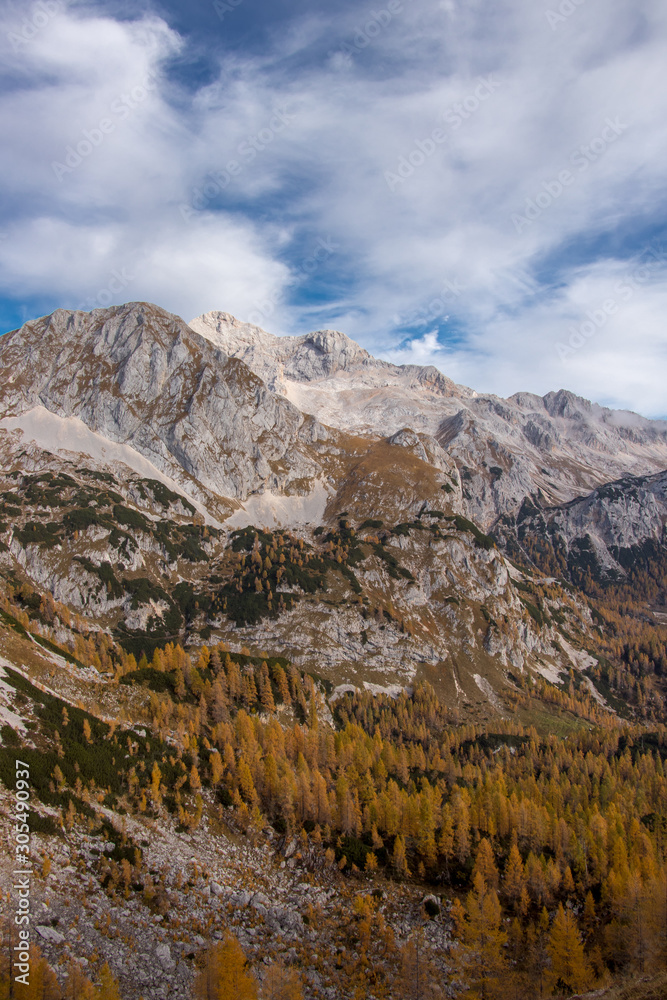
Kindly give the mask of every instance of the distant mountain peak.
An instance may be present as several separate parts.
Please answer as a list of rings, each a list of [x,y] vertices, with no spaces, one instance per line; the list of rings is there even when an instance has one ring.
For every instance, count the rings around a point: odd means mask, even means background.
[[[311,381],[330,376],[339,371],[347,371],[357,368],[372,359],[368,352],[342,332],[328,329],[297,336],[276,336],[255,325],[243,322],[226,312],[212,311],[193,319],[189,324],[191,328],[231,355],[241,358],[269,384],[274,383],[278,375],[301,381]]]
[[[519,508],[524,498],[542,492],[548,505],[566,502],[612,479],[659,472],[667,468],[667,424],[600,406],[563,389],[540,396],[520,392],[508,400],[458,386],[433,366],[397,365],[376,358],[340,331],[322,330],[297,336],[276,336],[225,311],[211,311],[189,323],[149,302],[132,302],[91,312],[59,310],[3,337],[0,343],[0,417],[16,417],[41,406],[63,418],[77,417],[92,431],[136,450],[171,479],[229,498],[231,505],[266,491],[302,493],[329,474],[329,447],[351,460],[361,437],[389,439],[405,430],[417,435],[435,468],[446,461],[459,470],[465,513],[488,530],[499,516]]]

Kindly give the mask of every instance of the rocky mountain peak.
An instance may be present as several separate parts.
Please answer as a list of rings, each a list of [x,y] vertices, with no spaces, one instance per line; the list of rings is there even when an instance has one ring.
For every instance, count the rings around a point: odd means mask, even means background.
[[[502,515],[519,508],[524,497],[542,492],[550,504],[564,503],[614,478],[655,473],[667,468],[667,423],[599,406],[563,389],[541,396],[521,392],[506,400],[459,387],[433,366],[399,366],[377,359],[340,331],[322,330],[300,336],[276,336],[223,311],[208,312],[188,323],[150,303],[136,302],[88,313],[59,310],[4,337],[0,343],[0,374],[4,373],[2,402],[5,417],[14,417],[40,406],[64,419],[78,418],[92,431],[138,451],[165,474],[180,482],[184,473],[218,495],[244,500],[252,493],[285,488],[295,481],[312,484],[322,471],[308,449],[329,434],[321,425],[346,433],[386,439],[406,430],[418,436],[422,447],[426,438],[433,442],[430,463],[441,469],[443,456],[461,472],[466,513],[487,529]]]
[[[333,375],[340,371],[350,371],[373,359],[367,352],[342,332],[328,329],[297,336],[275,336],[252,324],[243,322],[228,313],[213,311],[196,318],[190,322],[191,328],[233,356],[239,357],[267,382],[277,389],[284,378],[300,381],[313,381]]]
[[[544,407],[550,416],[554,417],[558,416],[577,419],[581,417],[583,413],[592,413],[592,405],[590,401],[578,396],[571,392],[563,389],[559,389],[561,390],[548,392],[543,398]]]
[[[8,334],[0,342],[0,407],[3,419],[23,416],[41,408],[65,420],[82,422],[89,430],[111,442],[128,446],[153,464],[158,471],[197,491],[202,487],[219,497],[237,499],[270,485],[280,489],[293,477],[300,481],[319,473],[308,453],[313,438],[327,433],[283,398],[272,393],[242,361],[231,357],[216,343],[192,330],[182,319],[152,305],[142,302],[85,313],[60,310]]]

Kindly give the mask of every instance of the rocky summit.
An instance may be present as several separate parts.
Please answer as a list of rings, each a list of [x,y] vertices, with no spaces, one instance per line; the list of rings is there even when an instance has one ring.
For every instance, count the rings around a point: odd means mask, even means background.
[[[666,965],[667,551],[667,424],[590,403],[565,390],[503,399],[458,385],[434,368],[381,362],[337,330],[280,338],[219,311],[186,322],[152,304],[132,303],[88,313],[59,310],[0,338],[0,771],[4,843],[14,835],[17,756],[29,771],[34,963],[48,996],[225,997],[226,968],[243,996],[328,998],[567,996],[594,989],[621,996],[625,979],[641,974],[650,992]],[[10,878],[14,855],[3,849],[3,872]]]

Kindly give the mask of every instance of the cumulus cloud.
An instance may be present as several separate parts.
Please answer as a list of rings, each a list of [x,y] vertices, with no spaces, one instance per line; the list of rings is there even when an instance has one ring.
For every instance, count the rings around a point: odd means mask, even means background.
[[[170,87],[164,71],[165,62],[180,51],[183,42],[161,19],[149,16],[122,22],[64,7],[52,0],[57,12],[20,45],[22,22],[9,10],[0,35],[15,85],[0,100],[0,127],[5,138],[0,155],[0,170],[13,202],[3,224],[4,239],[0,243],[1,284],[6,293],[25,300],[53,300],[65,306],[90,308],[131,299],[149,299],[188,317],[225,302],[225,307],[243,314],[251,309],[257,295],[273,295],[288,275],[288,268],[275,259],[276,227],[259,225],[244,215],[193,211],[185,218],[179,208],[191,202],[193,132],[189,117],[175,111],[169,101]]]
[[[665,269],[660,259],[627,300],[615,288],[655,242],[649,231],[666,218],[663,167],[667,154],[667,94],[663,85],[667,12],[660,0],[612,0],[604,10],[585,2],[564,17],[556,6],[523,0],[469,4],[406,1],[361,8],[313,9],[261,49],[224,51],[212,80],[185,90],[168,70],[185,42],[157,15],[122,21],[79,7],[62,8],[22,47],[7,42],[14,12],[5,13],[2,33],[13,86],[0,103],[0,126],[5,137],[0,163],[11,200],[0,250],[6,290],[29,300],[47,292],[65,305],[107,296],[112,273],[125,268],[136,276],[123,298],[151,298],[187,317],[211,308],[226,309],[281,333],[335,325],[373,351],[399,361],[432,362],[457,380],[499,393],[567,387],[598,400],[663,414]],[[568,341],[610,297],[619,307],[575,349]],[[323,242],[333,249],[311,262]]]

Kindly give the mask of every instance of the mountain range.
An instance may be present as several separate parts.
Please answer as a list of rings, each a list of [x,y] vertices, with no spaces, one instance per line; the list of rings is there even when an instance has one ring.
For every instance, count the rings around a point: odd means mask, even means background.
[[[429,996],[435,982],[454,995],[501,997],[506,979],[518,1000],[533,999],[546,981],[561,997],[621,974],[665,969],[665,710],[667,694],[667,423],[599,406],[565,390],[500,398],[457,385],[435,368],[382,362],[337,330],[281,338],[218,311],[187,322],[147,302],[85,312],[59,310],[0,337],[0,779],[10,789],[19,746],[34,785],[34,831],[44,858],[38,893],[40,945],[61,984],[92,971],[120,982],[124,999],[200,996],[232,931],[254,969],[249,995],[297,997],[294,968],[309,1000],[380,996]],[[582,953],[577,971],[560,962],[558,935],[567,921]],[[474,923],[494,948],[494,975],[479,967]],[[288,993],[270,993],[270,957],[277,948]],[[0,824],[10,837],[11,811],[1,806]]]
[[[432,367],[396,366],[376,359],[340,332],[324,331],[297,337],[276,337],[223,313],[209,313],[188,323],[148,303],[135,303],[85,314],[61,310],[21,327],[0,340],[0,397],[5,499],[18,516],[4,527],[4,566],[133,640],[136,654],[168,635],[194,641],[211,637],[280,650],[295,662],[321,674],[337,689],[356,684],[393,689],[424,673],[466,714],[507,713],[502,692],[513,689],[512,669],[556,679],[575,667],[582,676],[594,661],[586,649],[591,613],[581,592],[571,594],[562,625],[562,598],[544,590],[555,576],[582,586],[584,570],[597,579],[621,578],[638,552],[660,561],[665,546],[667,423],[601,407],[562,390],[540,397],[522,392],[506,400],[458,386]],[[317,572],[291,585],[276,580],[269,604],[232,562],[234,534],[252,527],[277,534],[285,529],[305,544]],[[60,525],[44,502],[32,503],[25,473],[47,471],[76,480],[58,498]],[[108,475],[118,502],[92,497],[90,475]],[[206,525],[188,558],[183,533],[203,530],[192,519]],[[536,547],[559,553],[552,565],[535,557]],[[199,613],[180,607],[185,587]],[[181,538],[174,549],[164,548],[170,533]],[[137,597],[137,579],[151,581]],[[261,542],[263,560],[275,544]]]

